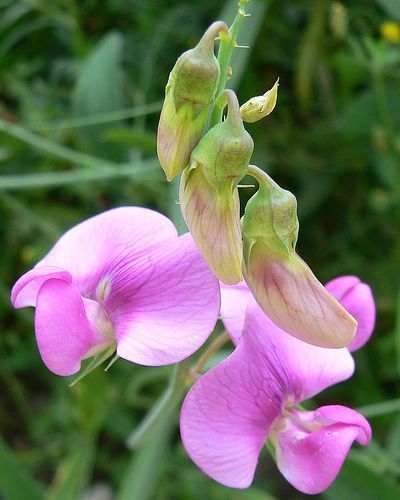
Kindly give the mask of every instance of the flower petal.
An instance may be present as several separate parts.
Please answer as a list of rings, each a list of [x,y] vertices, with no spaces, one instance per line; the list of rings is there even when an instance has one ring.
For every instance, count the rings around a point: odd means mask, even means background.
[[[350,408],[339,406],[325,406],[314,412],[296,412],[298,419],[297,425],[292,419],[285,419],[286,428],[273,433],[273,439],[276,449],[276,457],[278,468],[288,481],[297,489],[308,494],[316,494],[325,490],[336,478],[354,440],[364,445],[370,441],[371,429],[366,419]],[[311,430],[313,426],[317,430]]]
[[[280,413],[284,395],[279,384],[270,370],[267,360],[258,354],[257,346],[250,337],[249,342],[240,342],[234,353],[204,375],[193,385],[183,404],[180,421],[182,441],[187,452],[193,461],[208,475],[215,480],[227,486],[235,488],[247,488],[252,482],[260,451],[264,444],[273,422]]]
[[[291,260],[287,259],[273,260],[266,258],[262,252],[257,252],[255,248],[252,253],[252,260],[246,273],[245,278],[257,301],[266,314],[280,327],[287,332],[305,342],[326,348],[337,348],[347,346],[353,339],[356,331],[357,323],[354,319],[332,296],[317,279],[304,261],[298,256],[294,254]]]
[[[220,315],[226,329],[234,344],[237,345],[242,334],[244,323],[246,310],[250,300],[252,299],[252,295],[246,283],[243,281],[235,285],[226,285],[221,282],[220,284],[221,290],[221,308]]]
[[[240,226],[240,205],[237,187],[232,191],[231,186],[224,186],[219,193],[206,179],[201,166],[192,169],[187,167],[182,174],[180,188],[180,204],[183,217],[200,251],[210,267],[218,278],[223,282],[229,284],[237,283],[242,280],[242,242]]]
[[[29,271],[19,278],[19,279],[14,286],[11,293],[11,299],[12,303],[15,308],[21,308],[36,305],[36,298],[40,288],[48,279],[59,279],[71,284],[72,278],[70,273],[56,266],[42,266],[44,267],[35,268]]]
[[[326,285],[327,290],[334,296],[357,321],[358,325],[355,338],[347,347],[351,351],[355,351],[364,345],[369,339],[374,329],[376,313],[376,309],[374,300],[371,289],[368,285],[362,282],[356,276],[342,276],[330,281]]]
[[[317,394],[329,386],[349,378],[354,373],[354,361],[347,348],[335,349],[324,348],[305,343],[288,334],[280,328],[266,316],[253,298],[249,304],[246,315],[242,338],[246,343],[250,337],[253,342],[257,342],[259,353],[269,359],[271,365],[278,375],[288,397],[292,398],[292,403],[296,404]]]
[[[40,354],[47,368],[58,375],[66,376],[71,375],[79,371],[82,360],[94,344],[95,335],[92,327],[86,315],[84,304],[79,292],[75,286],[59,279],[48,279],[41,287],[37,296],[35,319],[35,331]]]
[[[105,306],[116,333],[118,355],[130,361],[141,364],[155,366],[176,363],[192,354],[204,343],[213,330],[218,317],[220,306],[219,285],[198,251],[189,233],[160,247],[146,255],[146,263],[142,264],[144,277],[134,270],[130,276],[126,269],[122,268],[123,272],[111,276],[112,292],[105,302]]]
[[[149,250],[170,239],[174,240],[177,236],[176,230],[171,221],[157,212],[142,207],[120,207],[100,214],[84,221],[66,232],[59,240],[43,260],[38,263],[36,267],[49,266],[58,266],[70,272],[74,283],[84,296],[94,297],[96,287],[102,276],[122,252],[129,253],[131,260],[142,258]]]

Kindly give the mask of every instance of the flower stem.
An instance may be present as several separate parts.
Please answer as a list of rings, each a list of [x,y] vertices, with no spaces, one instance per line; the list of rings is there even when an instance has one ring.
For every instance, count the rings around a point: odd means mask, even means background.
[[[29,145],[50,155],[74,164],[76,164],[90,168],[105,170],[118,167],[115,163],[83,153],[78,152],[50,140],[39,135],[34,134],[19,125],[8,122],[5,120],[0,118],[0,132],[3,132]]]
[[[0,175],[0,191],[11,190],[19,190],[48,187],[60,186],[82,182],[102,181],[122,177],[129,177],[131,182],[142,182],[150,183],[154,180],[154,176],[158,176],[159,163],[151,159],[134,164],[120,164],[118,168],[108,169],[108,165],[98,164],[99,169],[80,168],[66,171],[48,172],[41,172],[29,174],[5,175]]]
[[[203,370],[209,360],[213,354],[217,352],[221,347],[227,343],[230,338],[226,331],[225,331],[216,338],[203,353],[199,358],[195,364],[190,371],[190,375],[192,379],[196,380],[200,377]]]
[[[238,31],[243,18],[247,16],[244,9],[245,6],[250,0],[240,0],[238,4],[238,11],[230,28],[230,37],[221,37],[220,45],[218,53],[218,59],[221,71],[216,93],[217,99],[219,95],[225,88],[226,82],[229,76],[229,67],[234,48],[236,47],[236,43]],[[210,123],[210,128],[220,122],[222,117],[222,110],[218,106],[214,106],[211,116]]]
[[[265,185],[272,189],[276,188],[280,188],[279,186],[266,172],[255,165],[249,165],[248,172],[247,170],[247,175],[249,175],[256,179],[259,184],[259,186]]]
[[[168,386],[165,392],[139,425],[131,434],[127,440],[127,446],[132,449],[140,446],[162,425],[164,421],[177,407],[181,401],[184,392],[186,380],[189,368],[187,361],[183,361],[175,366]]]
[[[400,398],[396,399],[381,402],[372,404],[357,408],[357,411],[367,418],[371,418],[396,412],[400,411]]]

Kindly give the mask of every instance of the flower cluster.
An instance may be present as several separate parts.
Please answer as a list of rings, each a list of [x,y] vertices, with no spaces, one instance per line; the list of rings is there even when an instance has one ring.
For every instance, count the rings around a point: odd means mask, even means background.
[[[298,232],[297,203],[293,194],[281,188],[270,176],[250,162],[254,144],[242,121],[253,122],[270,114],[276,105],[278,82],[269,91],[240,106],[234,91],[224,89],[226,77],[213,51],[216,34],[227,48],[234,48],[235,36],[222,21],[212,24],[195,48],[184,53],[177,61],[169,77],[158,129],[158,157],[169,181],[180,175],[180,206],[190,232],[179,237],[171,220],[147,208],[125,207],[110,210],[85,221],[66,232],[44,258],[15,283],[11,296],[14,307],[35,306],[35,331],[40,354],[46,366],[57,375],[68,376],[78,372],[84,359],[92,358],[96,367],[113,353],[131,362],[153,366],[177,363],[197,352],[213,331],[220,314],[235,347],[232,354],[198,380],[187,395],[181,412],[181,430],[184,446],[195,463],[209,476],[227,486],[244,489],[252,482],[259,454],[267,440],[280,472],[300,491],[316,494],[329,486],[337,475],[353,440],[365,446],[371,438],[371,428],[362,415],[349,408],[335,404],[307,412],[299,405],[331,385],[349,378],[355,369],[351,351],[359,348],[370,338],[375,320],[375,304],[369,287],[353,276],[341,277],[323,286],[295,251]],[[258,181],[258,190],[248,202],[240,221],[239,182],[248,174]]]
[[[257,167],[249,164],[253,150],[253,140],[244,127],[243,121],[254,122],[270,114],[276,105],[278,82],[265,95],[252,98],[241,107],[233,90],[224,90],[217,95],[218,77],[224,81],[227,75],[221,75],[219,63],[214,54],[214,37],[219,31],[222,43],[234,45],[234,36],[223,22],[215,22],[208,30],[195,48],[184,53],[178,60],[170,75],[158,131],[158,155],[168,180],[172,180],[181,171],[180,202],[182,214],[202,255],[217,277],[225,284],[234,284],[246,280],[261,308],[285,331],[304,341],[325,347],[344,347],[353,339],[357,324],[351,316],[325,289],[295,251],[298,231],[297,206],[295,196],[281,188],[267,174]],[[238,184],[247,174],[255,177],[259,185],[258,192],[248,201],[241,226]],[[226,105],[228,110],[225,120],[213,123],[213,115],[220,116]],[[210,114],[209,126],[207,131],[207,118]]]

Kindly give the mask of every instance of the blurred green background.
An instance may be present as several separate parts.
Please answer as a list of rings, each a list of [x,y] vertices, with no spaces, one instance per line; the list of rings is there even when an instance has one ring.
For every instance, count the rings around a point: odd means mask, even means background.
[[[232,21],[236,2],[164,0],[0,0],[0,298],[1,302],[0,369],[0,497],[6,499],[175,500],[226,499],[240,500],[305,499],[282,479],[268,455],[262,458],[252,488],[242,492],[229,490],[208,479],[190,462],[180,443],[175,414],[144,445],[130,452],[124,441],[164,391],[171,368],[145,368],[120,360],[105,374],[101,368],[70,389],[70,380],[57,377],[45,369],[36,350],[32,310],[13,311],[8,298],[14,281],[37,262],[68,227],[107,208],[128,204],[149,206],[169,215],[182,228],[175,186],[166,184],[155,155],[155,131],[167,76],[179,54],[195,45],[208,24],[217,18]],[[236,50],[233,63],[234,73],[228,85],[236,89],[241,102],[266,91],[280,77],[278,105],[269,118],[247,127],[255,141],[254,162],[269,171],[282,186],[297,194],[301,224],[298,250],[323,282],[342,274],[355,274],[372,286],[378,307],[377,329],[369,345],[355,354],[358,370],[352,379],[323,393],[314,403],[342,403],[361,409],[373,425],[374,439],[366,449],[354,446],[338,480],[318,499],[400,499],[400,302],[399,298],[400,232],[400,0],[355,0],[344,2],[321,0],[257,0],[248,6],[253,15],[244,22],[238,41],[252,48]],[[244,199],[253,193],[251,188],[241,190]]]

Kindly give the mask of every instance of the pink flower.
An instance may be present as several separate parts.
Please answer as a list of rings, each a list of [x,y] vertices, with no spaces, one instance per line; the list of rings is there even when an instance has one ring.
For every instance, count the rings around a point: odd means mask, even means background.
[[[35,306],[35,331],[40,354],[46,366],[56,374],[66,376],[78,372],[83,359],[114,348],[120,357],[139,364],[155,366],[176,363],[192,354],[204,343],[214,328],[218,315],[220,303],[218,283],[206,265],[189,234],[179,237],[171,221],[159,213],[140,207],[123,207],[108,211],[82,222],[63,235],[44,259],[17,281],[12,290],[12,302],[15,308]]]
[[[348,348],[328,349],[307,344],[289,335],[274,324],[262,311],[251,296],[246,286],[242,284],[232,287],[223,287],[221,311],[226,328],[238,346],[230,356],[203,376],[193,385],[184,402],[181,415],[181,433],[185,448],[192,460],[207,474],[217,481],[229,487],[246,488],[251,484],[261,450],[268,437],[273,447],[278,468],[290,483],[304,493],[314,494],[325,490],[335,479],[354,439],[363,445],[369,444],[371,429],[364,417],[352,409],[339,405],[324,406],[314,411],[303,411],[298,405],[304,400],[312,397],[326,388],[351,376],[354,370],[354,362]],[[361,345],[370,335],[373,327],[375,306],[369,288],[354,277],[343,277],[332,282],[327,286],[358,320],[360,325],[354,345]]]

